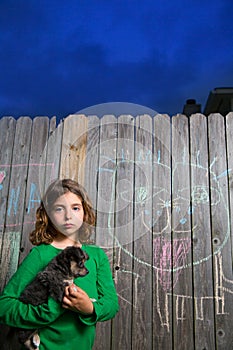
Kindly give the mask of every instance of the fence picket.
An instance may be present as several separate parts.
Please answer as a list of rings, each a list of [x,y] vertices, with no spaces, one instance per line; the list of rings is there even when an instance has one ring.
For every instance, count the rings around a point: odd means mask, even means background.
[[[21,262],[29,252],[32,246],[29,240],[29,234],[34,228],[35,219],[36,215],[36,210],[40,204],[40,186],[44,186],[45,170],[44,165],[41,160],[42,154],[48,138],[49,122],[48,117],[38,117],[33,119],[32,128],[31,140],[27,178],[26,185],[26,192],[25,196],[26,204],[24,209],[23,220],[23,226],[21,242],[21,249],[20,260]]]
[[[64,125],[62,142],[62,146],[60,168],[60,178],[69,178],[73,179],[84,185],[85,167],[85,160],[87,141],[87,118],[83,115],[69,115],[64,121]]]
[[[115,199],[116,164],[116,158],[117,150],[116,152],[117,130],[117,119],[111,115],[106,115],[101,118],[100,128],[99,163],[97,171],[98,171],[98,185],[97,208],[96,240],[96,244],[103,248],[107,253],[112,266],[114,261],[113,252],[115,229],[114,221]],[[111,349],[111,322],[97,325],[97,336],[94,349],[97,350],[107,349]]]
[[[133,273],[137,279],[137,283],[133,285],[133,299],[134,309],[132,314],[133,318],[132,331],[132,348],[137,350],[144,349],[150,349],[152,346],[152,331],[153,327],[152,322],[152,255],[152,236],[151,229],[146,224],[152,220],[152,198],[151,194],[152,188],[152,153],[153,155],[152,140],[153,130],[151,117],[147,115],[141,115],[136,118],[135,145],[135,175],[134,189],[135,193],[134,198],[134,221],[133,262]]]
[[[23,221],[25,206],[25,196],[27,177],[28,172],[29,154],[31,139],[31,126],[32,122],[30,118],[26,117],[22,117],[17,122],[16,126],[11,167],[10,182],[6,216],[5,223],[6,226],[3,237],[1,268],[1,276],[0,280],[1,288],[2,290],[3,285],[7,282],[14,271],[16,270],[19,257],[19,250],[22,233]],[[18,243],[16,252],[14,245],[14,252],[8,252],[10,251],[6,248],[11,246],[8,241],[12,241],[12,234]]]
[[[171,193],[172,197],[172,279],[173,290],[172,292],[173,304],[173,323],[174,341],[173,348],[178,350],[180,348],[189,350],[194,349],[194,341],[192,328],[193,322],[193,296],[192,273],[192,253],[191,249],[192,245],[190,209],[190,170],[189,147],[189,126],[188,118],[182,115],[178,115],[172,119],[172,189]]]
[[[13,148],[15,131],[16,123],[15,119],[8,117],[0,119],[0,252],[2,252],[1,248],[2,246],[2,240],[4,229],[5,222],[6,218],[6,212],[8,196],[10,178],[12,157]]]
[[[134,157],[134,119],[129,115],[123,115],[118,118],[117,151],[116,193],[115,226],[115,261],[114,268],[115,281],[118,294],[121,312],[116,317],[113,321],[113,330],[114,338],[118,339],[118,342],[113,340],[112,344],[112,349],[126,349],[131,342],[132,333],[132,311],[134,307],[132,297],[132,287],[137,283],[137,279],[133,273],[133,264],[132,257],[133,247],[134,197],[134,170],[135,166]],[[127,328],[122,331],[122,324],[127,324]]]
[[[172,292],[172,286],[171,261],[171,252],[169,255],[169,247],[171,247],[171,170],[171,121],[169,116],[157,114],[154,120],[154,139],[153,172],[153,189],[152,193],[153,215],[151,224],[153,236],[153,310],[153,349],[163,350],[164,349],[172,349],[173,334],[172,333],[172,306],[171,297],[167,294]]]
[[[232,251],[230,243],[230,220],[228,178],[228,170],[226,158],[226,145],[225,118],[218,114],[208,116],[209,151],[210,161],[210,185],[211,207],[212,248],[213,254],[215,305],[216,336],[217,348],[221,350],[233,348],[233,338],[226,315],[227,314],[232,314],[233,310],[232,296],[230,291],[233,284],[232,265]]]
[[[195,319],[194,320],[194,329],[195,343],[197,348],[215,348],[214,319],[214,305],[213,282],[212,261],[211,238],[210,215],[210,200],[209,167],[208,163],[209,159],[208,151],[207,128],[207,121],[205,116],[201,115],[196,115],[191,117],[190,122],[190,148],[191,157],[190,161],[191,165],[191,192],[192,206],[191,210],[192,220],[193,259],[193,275]],[[206,332],[202,331],[204,322],[206,328]]]

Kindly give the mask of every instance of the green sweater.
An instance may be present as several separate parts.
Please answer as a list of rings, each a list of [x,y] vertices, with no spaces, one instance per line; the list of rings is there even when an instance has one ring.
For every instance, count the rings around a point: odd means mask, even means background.
[[[96,322],[109,320],[114,317],[118,310],[118,300],[115,289],[108,259],[103,250],[96,246],[92,245],[83,245],[82,249],[87,252],[89,258],[85,264],[90,273],[83,277],[77,278],[74,282],[88,294],[90,298],[96,299],[93,304],[95,312],[90,316],[86,316],[76,312],[65,309],[53,299],[49,297],[48,302],[35,307],[30,304],[25,304],[17,299],[24,289],[34,278],[39,271],[43,270],[50,260],[56,256],[61,250],[49,245],[43,244],[33,248],[29,254],[24,260],[5,288],[0,298],[0,322],[10,326],[30,329],[39,328],[39,333],[41,341],[40,350],[90,350],[94,344]]]

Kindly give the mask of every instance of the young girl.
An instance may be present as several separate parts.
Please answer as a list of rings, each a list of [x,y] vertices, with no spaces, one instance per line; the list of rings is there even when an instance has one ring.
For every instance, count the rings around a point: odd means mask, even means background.
[[[30,235],[30,240],[35,246],[24,260],[5,288],[0,298],[0,322],[10,326],[31,329],[38,328],[40,337],[40,350],[91,350],[94,342],[96,322],[108,320],[114,317],[118,310],[118,301],[107,256],[99,247],[90,244],[90,238],[95,220],[95,215],[90,201],[84,188],[71,179],[56,180],[50,185],[37,211],[35,229]],[[81,247],[87,253],[89,257],[85,264],[89,272],[86,276],[75,280],[73,285],[66,287],[62,305],[50,297],[47,303],[36,306],[22,303],[18,299],[23,290],[34,278],[39,271],[43,270],[50,260],[56,256],[62,249],[73,245]]]

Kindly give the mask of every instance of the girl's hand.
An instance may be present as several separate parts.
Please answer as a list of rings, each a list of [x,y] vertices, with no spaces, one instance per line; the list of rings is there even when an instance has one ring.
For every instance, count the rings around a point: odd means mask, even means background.
[[[94,311],[94,307],[92,302],[86,292],[74,284],[70,285],[65,288],[65,293],[63,299],[63,305],[62,303],[63,308],[69,309],[73,311],[79,312],[86,315],[92,315]]]

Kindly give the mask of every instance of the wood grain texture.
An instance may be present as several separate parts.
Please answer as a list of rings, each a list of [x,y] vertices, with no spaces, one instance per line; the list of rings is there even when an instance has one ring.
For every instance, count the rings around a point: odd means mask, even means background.
[[[171,177],[172,173],[171,164],[171,121],[169,116],[157,114],[153,121],[154,127],[153,133],[154,137],[153,172],[153,180],[152,203],[153,207],[152,214],[153,252],[153,306],[152,310],[153,314],[153,349],[172,349],[173,334],[172,333],[172,272],[171,249],[172,245],[171,228]]]
[[[152,346],[152,263],[152,234],[147,224],[152,218],[152,198],[151,194],[152,188],[152,138],[153,130],[151,117],[147,115],[141,115],[136,118],[135,145],[135,181],[134,189],[135,193],[134,202],[134,212],[135,218],[134,222],[133,267],[133,272],[137,278],[137,284],[133,286],[133,302],[135,307],[133,311],[132,330],[132,349],[150,349]]]
[[[201,115],[196,115],[191,117],[190,122],[190,131],[191,175],[192,225],[193,249],[193,274],[195,319],[194,317],[195,341],[197,347],[204,348],[215,348],[214,319],[214,305],[213,282],[212,260],[211,237],[210,214],[211,207],[210,202],[209,164],[207,129],[207,121],[205,116]],[[201,332],[204,326],[206,332]]]
[[[98,179],[97,208],[96,240],[96,244],[103,248],[107,254],[111,263],[113,269],[114,255],[114,245],[115,225],[114,221],[115,201],[116,168],[116,159],[117,151],[116,147],[117,141],[117,119],[111,115],[106,115],[101,118],[100,125],[99,152]],[[95,343],[95,350],[99,350],[104,348],[111,349],[112,338],[111,340],[112,329],[111,322],[107,322],[104,324],[98,324],[97,329],[97,337]]]
[[[5,223],[6,227],[3,238],[1,268],[1,288],[5,284],[10,277],[10,273],[16,270],[19,257],[19,251],[15,253],[17,257],[13,260],[15,263],[15,267],[11,266],[12,261],[7,253],[7,249],[5,249],[5,243],[8,247],[8,232],[12,232],[13,227],[15,232],[19,235],[18,241],[20,241],[22,236],[24,212],[26,204],[26,200],[25,196],[28,172],[29,156],[31,140],[31,128],[32,122],[30,118],[22,117],[17,122],[15,133],[15,136],[13,148],[13,155],[12,159],[9,190],[6,217]]]
[[[225,118],[218,114],[208,116],[209,149],[210,165],[210,185],[211,207],[212,248],[213,254],[213,263],[214,273],[216,317],[215,316],[216,332],[216,340],[218,349],[228,349],[232,348],[233,340],[232,332],[229,328],[229,321],[225,316],[233,312],[232,294],[227,291],[227,284],[225,280],[232,281],[232,252],[230,234],[230,220],[228,178],[228,173],[226,143]]]
[[[84,185],[85,167],[86,146],[87,142],[87,127],[88,121],[86,116],[82,115],[69,115],[64,121],[64,125],[62,143],[61,159],[60,178],[70,178],[77,181],[81,184]]]
[[[121,312],[116,317],[113,321],[113,339],[118,339],[118,342],[112,341],[112,349],[118,349],[120,343],[122,348],[126,348],[130,346],[132,337],[132,311],[134,307],[132,295],[133,287],[137,282],[137,278],[133,272],[133,263],[132,259],[133,247],[134,204],[134,171],[135,167],[134,156],[135,152],[134,133],[134,119],[129,115],[123,115],[118,117],[117,142],[117,159],[116,166],[117,166],[115,191],[116,195],[115,218],[115,233],[113,270],[114,274]],[[127,324],[123,332],[122,328],[122,324]]]
[[[42,160],[42,155],[48,139],[49,121],[48,117],[38,117],[33,119],[32,127],[31,140],[29,159],[29,164],[28,162],[25,200],[26,200],[23,217],[23,226],[21,242],[21,249],[20,260],[21,262],[29,252],[32,247],[32,245],[29,240],[29,236],[30,232],[34,229],[34,225],[36,216],[36,211],[40,204],[41,198],[40,187],[44,188],[45,172],[45,168],[44,164]]]
[[[14,140],[16,123],[15,119],[7,117],[0,119],[0,249],[2,245],[2,239],[5,227],[5,223],[7,212],[6,213],[8,197],[10,177],[11,171],[11,166]]]
[[[47,188],[52,181],[59,178],[60,168],[62,141],[64,123],[60,122],[56,128],[56,119],[54,118],[50,121],[49,128],[49,132],[48,139],[44,148],[42,155],[42,161],[43,166],[39,168],[41,169],[39,180],[40,190],[41,196],[43,196]],[[44,179],[43,176],[43,170],[44,172]],[[42,185],[44,181],[44,186]]]
[[[98,170],[100,153],[100,119],[96,116],[88,116],[87,137],[87,141],[85,161],[85,170],[86,168],[84,179],[84,186],[86,189],[93,204],[95,211],[97,207],[98,178],[99,174]]]
[[[229,194],[230,205],[230,209],[231,217],[230,215],[231,234],[230,238],[232,247],[233,247],[233,237],[232,233],[233,221],[233,215],[232,217],[233,209],[233,149],[232,145],[233,135],[233,112],[230,112],[226,117],[226,131],[227,151],[227,158],[228,174]],[[233,255],[233,251],[231,254]]]
[[[191,196],[190,187],[189,130],[189,122],[187,117],[183,115],[178,115],[172,119],[172,130],[171,134],[172,140],[172,148],[171,152],[172,158],[172,186],[171,190],[172,202],[172,266],[172,283],[173,289],[172,293],[173,303],[173,337],[174,341],[173,346],[175,350],[180,348],[189,350],[194,349],[193,318],[194,314],[193,309],[193,292],[192,269],[192,242],[190,209]]]

